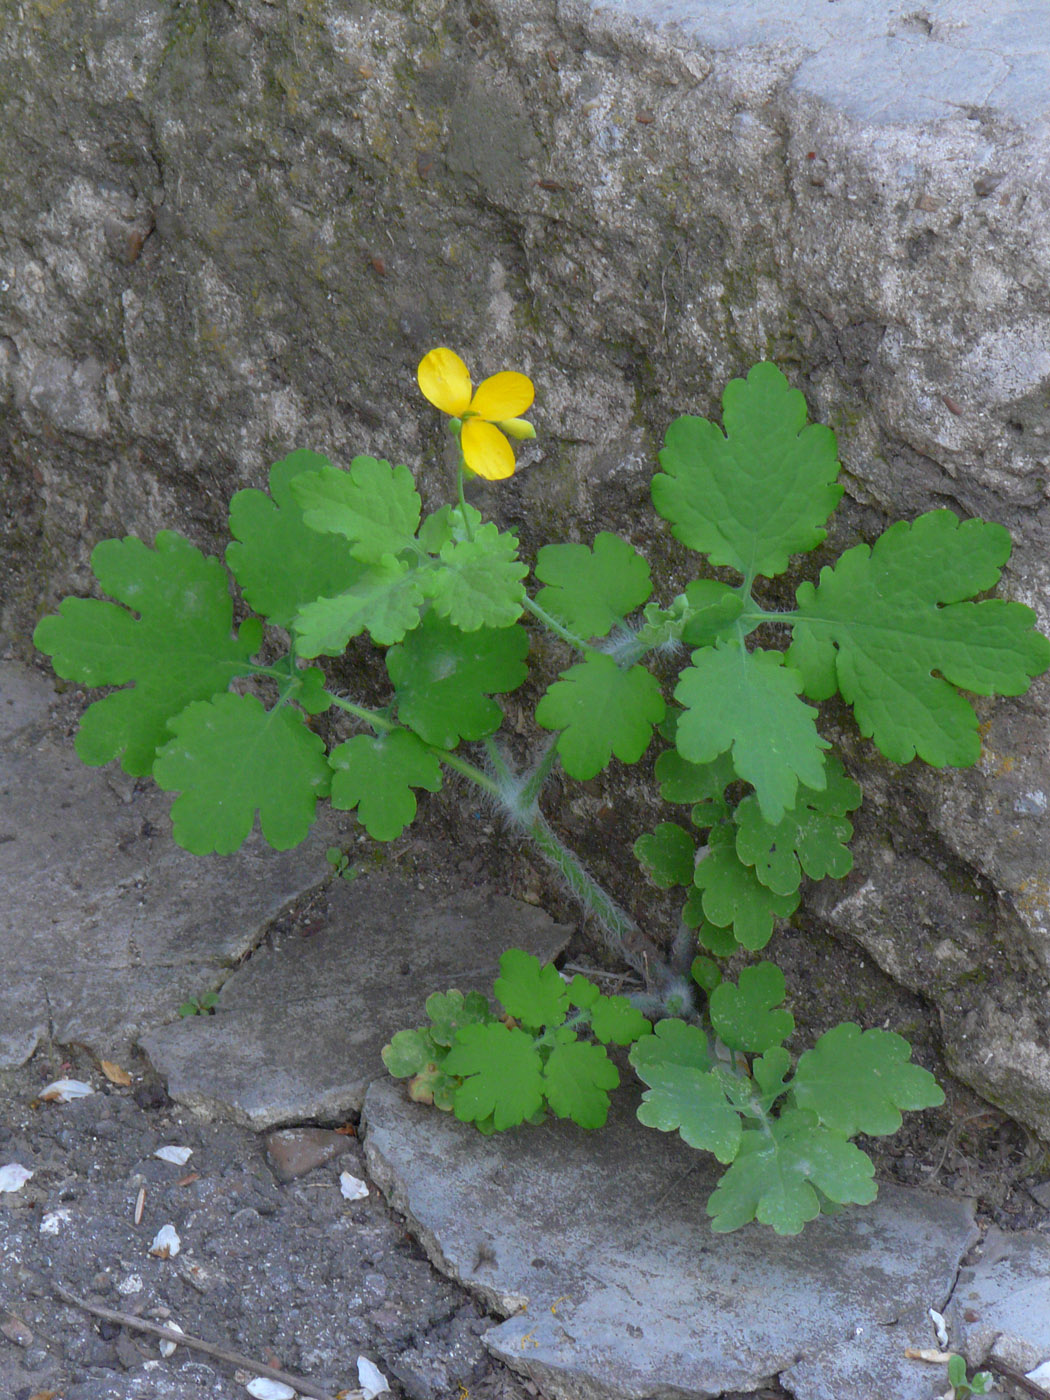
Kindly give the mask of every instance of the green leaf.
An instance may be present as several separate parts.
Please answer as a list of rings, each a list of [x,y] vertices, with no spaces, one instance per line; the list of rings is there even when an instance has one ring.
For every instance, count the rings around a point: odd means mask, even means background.
[[[656,510],[671,523],[674,536],[692,549],[707,553],[712,564],[732,566],[749,580],[757,575],[772,577],[787,569],[790,555],[815,548],[827,535],[823,525],[840,498],[843,488],[834,482],[839,470],[834,434],[826,426],[806,425],[807,411],[803,394],[790,388],[783,374],[770,362],[754,366],[745,380],[732,379],[723,393],[724,434],[712,421],[685,415],[670,425],[660,460],[664,473],[653,477],[652,494]]]
[[[696,580],[686,586],[685,595],[690,610],[682,630],[681,639],[686,645],[694,647],[712,645],[719,640],[727,639],[733,634],[735,622],[745,608],[745,599],[741,592],[713,580]]]
[[[596,1039],[606,1044],[611,1043],[622,1046],[629,1045],[650,1034],[651,1026],[649,1021],[626,997],[618,995],[609,996],[600,995],[590,1008],[592,1032]]]
[[[326,690],[326,679],[323,671],[316,667],[302,669],[294,668],[291,673],[297,684],[290,697],[308,714],[312,716],[326,712],[331,707],[332,699]]]
[[[902,1124],[900,1109],[919,1109],[943,1104],[945,1096],[932,1075],[921,1067],[910,1063],[911,1046],[901,1036],[878,1029],[863,1030],[853,1023],[842,1023],[821,1036],[813,1048],[800,1057],[792,1086],[794,1098],[800,1109],[810,1110],[830,1129],[847,1137],[859,1132],[874,1136],[895,1133]]]
[[[405,729],[395,729],[377,736],[357,735],[337,747],[329,756],[330,765],[336,770],[332,779],[331,804],[342,811],[357,807],[360,820],[372,838],[383,841],[394,840],[414,818],[417,806],[413,788],[423,788],[435,793],[441,788],[442,776],[439,760],[414,733]]]
[[[974,764],[980,751],[977,717],[957,686],[979,694],[1020,695],[1050,664],[1050,642],[1033,629],[1035,614],[1022,604],[996,599],[970,603],[962,600],[994,586],[1010,550],[1010,537],[1003,527],[976,520],[961,522],[949,511],[937,511],[891,526],[870,549],[864,544],[847,551],[833,568],[822,569],[818,586],[806,582],[797,591],[798,612],[787,662],[801,673],[806,694],[821,700],[838,690],[853,707],[859,728],[892,761],[904,764],[917,755],[933,766]]]
[[[803,871],[813,879],[844,877],[852,867],[852,856],[845,843],[853,836],[853,825],[843,814],[861,805],[861,787],[846,776],[840,761],[832,754],[824,760],[828,786],[821,792],[800,785],[794,806],[776,826],[765,821],[755,797],[746,797],[735,810],[736,850],[741,862],[754,868],[760,882],[776,892],[785,895],[799,889]]]
[[[427,516],[419,530],[418,539],[423,548],[430,554],[437,555],[444,545],[452,541],[458,542],[470,538],[482,523],[481,513],[468,502],[465,506],[469,529],[465,527],[460,507],[446,504]]]
[[[722,974],[717,964],[709,957],[699,955],[693,959],[690,969],[690,976],[707,995],[722,981]]]
[[[461,1028],[443,1066],[445,1072],[463,1077],[464,1082],[454,1095],[454,1113],[460,1121],[477,1122],[491,1116],[495,1129],[500,1131],[518,1125],[542,1109],[544,1102],[544,1085],[542,1061],[534,1038],[519,1028],[510,1028],[500,1022],[489,1024],[472,1024]]]
[[[702,908],[702,891],[694,888],[683,911],[683,919],[688,926],[696,930],[698,944],[716,957],[727,958],[738,953],[741,947],[736,938],[731,924],[728,928],[719,928],[704,919]]]
[[[319,599],[303,607],[296,617],[297,649],[301,656],[342,655],[350,639],[367,629],[375,642],[383,646],[401,641],[406,633],[418,625],[424,598],[420,572],[389,555],[366,571],[352,588],[337,597]]]
[[[818,1191],[834,1202],[868,1204],[877,1194],[872,1161],[854,1145],[817,1123],[813,1115],[788,1110],[777,1119],[768,1120],[763,1131],[751,1130],[743,1133],[737,1156],[706,1204],[714,1232],[730,1232],[756,1219],[783,1235],[794,1235],[820,1213],[821,1203]]]
[[[443,1050],[439,1048],[429,1029],[403,1029],[395,1033],[391,1040],[380,1052],[385,1066],[393,1078],[405,1078],[421,1073],[429,1064],[443,1058]]]
[[[596,536],[593,547],[575,543],[545,546],[538,553],[535,571],[537,578],[549,586],[540,590],[536,598],[538,604],[564,625],[582,637],[604,637],[629,614],[645,602],[652,592],[649,563],[630,544],[612,533],[602,531]]]
[[[123,770],[137,776],[151,772],[157,749],[170,739],[169,722],[195,700],[206,700],[226,690],[233,677],[250,672],[249,659],[261,646],[261,625],[253,618],[244,623],[236,640],[232,634],[232,603],[225,569],[174,532],[161,531],[152,549],[136,538],[102,541],[92,553],[92,567],[102,589],[127,607],[92,599],[65,598],[57,614],[42,619],[34,633],[34,645],[50,656],[57,675],[91,686],[134,684],[93,703],[82,719],[75,750],[84,762],[95,767],[121,756]]]
[[[670,1064],[682,1066],[704,1073],[712,1069],[713,1065],[707,1036],[700,1027],[677,1018],[665,1018],[655,1024],[652,1035],[643,1037],[633,1046],[629,1057],[631,1065],[645,1082],[651,1082],[647,1076],[651,1069]]]
[[[724,797],[725,788],[737,780],[730,753],[723,753],[710,763],[693,763],[686,759],[675,749],[669,749],[660,754],[655,763],[654,772],[661,785],[661,795],[665,801],[677,803],[693,803],[692,821],[699,827],[710,827],[728,815],[729,809]]]
[[[544,1068],[544,1090],[550,1107],[557,1116],[570,1119],[585,1129],[598,1129],[606,1123],[609,1105],[608,1090],[617,1087],[620,1081],[618,1072],[601,1046],[575,1039],[570,1042],[559,1044],[553,1049]]]
[[[364,563],[377,564],[387,555],[396,555],[413,541],[420,521],[421,503],[411,472],[404,466],[392,467],[389,462],[366,456],[354,457],[348,472],[326,464],[320,470],[297,476],[291,483],[291,493],[301,510],[306,525],[317,532],[339,534],[350,541],[350,553]]]
[[[545,1026],[559,1026],[565,1019],[569,1002],[568,988],[553,964],[541,965],[538,958],[519,949],[512,949],[503,954],[500,960],[500,977],[494,984],[495,994],[508,1013],[524,1025],[536,1029]]]
[[[640,1122],[661,1131],[678,1131],[685,1142],[697,1149],[709,1151],[722,1163],[732,1162],[739,1148],[742,1130],[739,1111],[727,1102],[721,1079],[714,1073],[705,1073],[691,1066],[675,1062],[650,1062],[635,1066],[636,1072],[651,1087],[643,1093],[637,1116]]]
[[[300,449],[270,467],[269,494],[255,489],[240,490],[231,498],[229,516],[232,541],[226,551],[226,561],[251,607],[277,626],[288,628],[301,607],[317,598],[336,595],[351,587],[364,572],[364,565],[353,557],[342,539],[320,536],[304,522],[302,512],[292,493],[291,483],[306,473],[332,466],[323,455]]]
[[[171,809],[175,842],[196,854],[228,854],[237,850],[250,833],[258,812],[263,836],[277,850],[291,849],[305,838],[314,819],[317,799],[326,794],[330,777],[323,740],[308,729],[300,712],[284,706],[267,711],[255,696],[227,693],[192,703],[168,724],[175,736],[158,754],[152,773],[161,789],[180,792]]]
[[[473,991],[465,995],[455,988],[445,993],[435,993],[426,999],[425,1009],[432,1023],[430,1033],[435,1044],[445,1047],[451,1046],[459,1029],[464,1025],[478,1023],[484,1024],[494,1020],[488,999],[481,993]]]
[[[589,651],[585,661],[569,668],[548,690],[535,709],[535,720],[544,728],[561,731],[557,748],[567,774],[578,779],[591,779],[607,765],[612,754],[626,763],[636,763],[649,744],[653,727],[663,716],[665,705],[655,678],[640,664],[622,671],[608,655]]]
[[[775,964],[765,961],[741,970],[737,985],[724,980],[710,992],[709,1009],[712,1027],[722,1042],[730,1049],[750,1053],[760,1053],[780,1045],[794,1030],[794,1019],[790,1012],[778,1008],[785,998],[785,975]]]
[[[696,851],[694,839],[683,828],[674,823],[659,823],[652,833],[643,834],[634,842],[633,853],[652,882],[660,888],[668,889],[677,885],[692,886]]]
[[[499,532],[495,524],[489,522],[476,529],[473,539],[454,540],[441,546],[440,559],[445,568],[436,568],[425,573],[425,587],[437,613],[466,633],[482,627],[500,628],[512,625],[521,616],[524,588],[521,582],[529,567],[517,557],[518,541],[513,534]]]
[[[949,1356],[948,1367],[948,1377],[949,1383],[954,1389],[958,1389],[967,1383],[967,1371],[965,1359],[961,1355],[953,1354]]]
[[[718,928],[732,927],[736,942],[753,951],[764,947],[772,935],[775,919],[788,917],[799,904],[798,893],[780,895],[761,884],[752,868],[742,865],[737,854],[732,829],[726,825],[711,830],[706,852],[697,863],[694,874],[694,884],[702,893],[700,902],[704,918]],[[713,951],[720,951],[705,940],[705,945]]]
[[[513,691],[528,675],[524,660],[529,648],[529,637],[523,627],[481,628],[466,633],[431,612],[424,615],[418,627],[386,655],[387,670],[397,691],[398,718],[430,744],[453,750],[462,738],[476,741],[496,731],[504,715],[489,695]]]
[[[753,785],[764,819],[776,824],[794,804],[799,782],[816,790],[825,786],[823,752],[830,745],[818,735],[815,724],[816,711],[796,698],[801,685],[799,675],[785,667],[781,653],[760,650],[748,653],[740,644],[721,644],[692,652],[692,666],[683,671],[674,697],[687,708],[677,721],[677,748],[684,758],[695,763],[708,763],[730,749],[736,774]]]

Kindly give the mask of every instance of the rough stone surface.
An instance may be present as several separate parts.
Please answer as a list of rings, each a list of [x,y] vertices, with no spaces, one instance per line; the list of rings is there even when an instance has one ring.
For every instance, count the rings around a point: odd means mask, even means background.
[[[798,1400],[870,1400],[874,1390],[895,1400],[930,1400],[929,1372],[902,1356],[907,1345],[930,1345],[928,1308],[944,1306],[961,1259],[976,1236],[968,1203],[885,1187],[874,1206],[811,1223],[798,1238],[784,1239],[757,1225],[725,1237],[711,1233],[703,1207],[717,1174],[675,1135],[657,1134],[637,1123],[631,1094],[618,1093],[607,1129],[592,1136],[563,1121],[486,1139],[452,1118],[410,1103],[397,1084],[379,1081],[365,1098],[366,1157],[372,1177],[408,1219],[433,1261],[509,1319],[485,1336],[493,1352],[558,1400],[639,1400],[643,1397],[709,1397],[756,1389],[775,1375]]]
[[[91,769],[79,762],[69,738],[45,729],[52,689],[35,676],[8,665],[0,676],[0,715],[10,733],[0,741],[0,965],[0,1067],[24,1063],[42,1040],[82,1044],[97,1054],[119,1059],[138,1032],[172,1016],[181,1002],[221,984],[285,907],[327,878],[324,849],[338,829],[327,815],[298,851],[275,853],[256,836],[235,856],[203,860],[175,847],[170,839],[169,798],[148,784],[139,784],[115,768]]]
[[[972,1365],[980,1365],[991,1357],[1025,1373],[1050,1359],[1050,1239],[1034,1230],[1009,1235],[993,1227],[982,1243],[978,1258],[961,1270],[948,1315],[952,1328],[952,1343]],[[1043,1385],[1050,1396],[1050,1380]]]
[[[362,450],[418,463],[428,505],[447,492],[435,416],[415,409],[414,363],[436,342],[457,345],[478,370],[520,366],[539,382],[538,443],[523,449],[518,476],[479,502],[520,528],[524,544],[623,526],[654,554],[665,593],[689,576],[644,501],[665,424],[680,410],[713,412],[723,382],[761,357],[777,359],[839,435],[849,499],[830,545],[872,537],[891,519],[939,506],[1003,521],[1017,542],[1004,585],[1050,625],[1050,310],[1049,32],[1038,0],[947,0],[925,9],[899,0],[731,0],[430,0],[281,7],[259,0],[187,7],[172,0],[116,0],[90,10],[32,0],[5,16],[0,39],[0,303],[0,621],[25,647],[33,621],[69,589],[88,589],[88,551],[99,537],[177,527],[217,549],[227,497],[292,447],[310,445],[343,462]],[[1045,1133],[1050,1131],[1050,1023],[1042,991],[1050,961],[1050,680],[1024,700],[980,704],[987,731],[983,762],[965,774],[889,773],[860,745],[855,758],[880,828],[861,876],[866,901],[840,900],[833,924],[891,967],[929,960],[959,923],[981,936],[941,962],[932,987],[960,1077]],[[937,884],[937,931],[908,916],[909,890]],[[902,822],[926,835],[921,871],[905,859]],[[872,933],[872,907],[905,916]]]
[[[370,1081],[385,1073],[379,1051],[397,1030],[425,1022],[423,1001],[430,992],[454,986],[490,991],[503,951],[519,946],[547,961],[564,949],[571,931],[540,910],[499,895],[466,893],[438,901],[395,877],[368,875],[332,887],[326,926],[307,940],[294,934],[259,952],[225,984],[218,1014],[175,1021],[141,1037],[140,1042],[176,1100],[204,1113],[219,1111],[257,1130],[310,1118],[337,1119],[360,1109]]]

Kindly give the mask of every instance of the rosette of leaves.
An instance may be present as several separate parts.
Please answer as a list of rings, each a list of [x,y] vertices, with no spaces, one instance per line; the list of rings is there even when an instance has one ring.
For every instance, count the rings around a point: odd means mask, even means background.
[[[901,1111],[939,1105],[945,1097],[930,1072],[910,1062],[910,1045],[899,1035],[846,1023],[827,1031],[793,1066],[784,1042],[794,1030],[794,1018],[782,1005],[786,985],[781,970],[768,961],[742,969],[737,982],[722,980],[710,959],[700,958],[693,974],[708,995],[709,1033],[699,1025],[672,1018],[656,1022],[653,1034],[636,1043],[629,1056],[633,1069],[647,1086],[638,1113],[639,1121],[660,1131],[677,1131],[690,1146],[712,1153],[727,1169],[707,1205],[714,1231],[728,1232],[756,1220],[783,1234],[796,1234],[814,1217],[850,1203],[870,1203],[877,1193],[872,1161],[852,1140],[859,1133],[873,1136],[895,1133],[901,1125]]]
[[[483,994],[452,991],[430,997],[425,1003],[430,1025],[397,1032],[381,1054],[391,1075],[409,1080],[410,1097],[448,1111],[488,1133],[542,1120],[548,1110],[591,1130],[605,1125],[609,1104],[609,1091],[619,1085],[619,1072],[606,1053],[608,1044],[627,1046],[650,1034],[650,1022],[622,996],[606,996],[579,974],[567,983],[554,967],[519,949],[504,953],[494,991],[503,1013],[496,1012]]]

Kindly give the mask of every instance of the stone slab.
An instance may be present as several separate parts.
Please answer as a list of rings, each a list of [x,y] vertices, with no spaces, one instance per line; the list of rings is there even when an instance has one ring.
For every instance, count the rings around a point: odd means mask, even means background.
[[[396,1030],[425,1023],[424,1002],[429,993],[454,987],[490,991],[502,952],[517,945],[548,961],[564,948],[572,931],[535,907],[486,891],[444,895],[421,889],[396,876],[375,874],[332,885],[326,926],[307,940],[293,934],[259,952],[226,983],[215,1016],[186,1018],[150,1032],[139,1040],[176,1100],[200,1112],[221,1112],[256,1130],[312,1119],[334,1120],[360,1110],[370,1081],[386,1074],[379,1052]]]
[[[971,1203],[884,1185],[875,1205],[811,1223],[798,1238],[780,1238],[758,1225],[725,1236],[712,1233],[703,1207],[719,1170],[710,1158],[689,1149],[678,1137],[646,1130],[634,1117],[637,1095],[625,1088],[617,1093],[607,1129],[592,1135],[561,1121],[486,1138],[450,1117],[409,1102],[400,1086],[388,1080],[374,1083],[365,1100],[366,1155],[371,1176],[408,1220],[433,1262],[508,1318],[486,1335],[491,1350],[555,1400],[640,1400],[644,1397],[711,1397],[754,1390],[775,1377],[799,1400],[930,1400],[931,1368],[904,1358],[905,1347],[933,1345],[927,1308],[945,1306],[961,1259],[976,1237]]]
[[[984,1240],[978,1257],[961,1270],[947,1318],[950,1325],[952,1345],[965,1355],[972,1367],[1000,1358],[1016,1370],[1029,1371],[1050,1359],[1050,1238],[1033,1230],[1009,1234],[992,1226]],[[1042,1383],[1046,1394],[1050,1397],[1050,1379]]]
[[[6,742],[0,743],[0,890],[0,1068],[24,1063],[42,1039],[82,1044],[100,1056],[120,1057],[140,1031],[172,1016],[181,1001],[217,985],[260,940],[270,922],[293,901],[329,877],[324,847],[338,837],[339,825],[326,810],[306,843],[293,852],[274,852],[256,835],[235,856],[198,858],[174,845],[168,814],[171,799],[147,782],[139,784],[114,766],[91,770],[76,757],[71,738],[41,732],[48,697],[33,673],[6,666],[0,698]]]

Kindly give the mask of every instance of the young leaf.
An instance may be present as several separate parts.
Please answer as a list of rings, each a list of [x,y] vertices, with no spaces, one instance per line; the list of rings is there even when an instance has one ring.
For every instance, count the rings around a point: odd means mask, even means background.
[[[367,564],[377,564],[387,555],[396,555],[413,541],[420,521],[421,503],[409,468],[366,456],[354,457],[348,472],[326,464],[319,470],[297,476],[291,483],[291,492],[308,527],[318,532],[339,534],[350,541],[350,553]]]
[[[418,541],[429,554],[437,555],[445,544],[454,541],[458,542],[466,539],[476,532],[482,521],[481,513],[467,502],[465,507],[470,529],[466,529],[460,507],[447,504],[427,516],[419,530]]]
[[[870,549],[862,544],[845,552],[834,567],[822,569],[818,586],[806,582],[797,591],[798,612],[787,662],[800,672],[806,693],[816,699],[828,698],[837,689],[853,707],[859,728],[892,761],[904,764],[917,755],[934,766],[974,764],[980,750],[977,717],[957,687],[981,694],[1020,695],[1050,664],[1050,641],[1032,629],[1036,615],[1022,604],[996,599],[974,603],[962,600],[995,585],[1010,549],[1009,535],[1003,527],[976,520],[961,522],[949,511],[936,511],[890,527]]]
[[[739,1111],[727,1102],[721,1079],[714,1073],[704,1073],[690,1066],[678,1063],[650,1061],[639,1065],[632,1059],[637,1073],[651,1087],[644,1092],[637,1114],[639,1122],[662,1131],[678,1131],[685,1142],[694,1148],[709,1151],[722,1163],[732,1162],[739,1149],[742,1131]]]
[[[708,554],[712,564],[731,566],[750,579],[757,575],[772,577],[787,569],[790,554],[813,549],[826,537],[823,525],[840,498],[843,488],[834,482],[839,470],[834,434],[826,426],[806,425],[807,411],[803,394],[790,388],[783,374],[770,362],[754,366],[745,380],[732,379],[723,393],[724,434],[712,421],[686,415],[676,420],[667,431],[665,448],[659,455],[664,474],[654,476],[651,493],[657,511],[671,523],[674,536],[689,547]]]
[[[729,808],[724,797],[725,788],[737,780],[730,753],[723,753],[709,763],[693,763],[686,759],[674,748],[659,754],[653,771],[661,785],[661,795],[665,801],[676,803],[694,803],[692,819],[699,828],[709,827],[729,815]]]
[[[665,822],[658,824],[654,831],[641,836],[634,842],[633,853],[652,882],[660,888],[669,889],[677,885],[692,886],[696,852],[694,840],[683,828],[674,823]]]
[[[487,1023],[494,1020],[487,998],[481,993],[473,991],[465,995],[455,988],[445,993],[435,993],[426,999],[425,1008],[432,1024],[429,1032],[435,1044],[446,1047],[451,1046],[459,1029],[463,1026],[476,1023]]]
[[[237,492],[230,501],[229,522],[232,540],[226,551],[226,561],[250,606],[276,626],[288,628],[301,606],[318,598],[337,595],[355,584],[366,567],[352,556],[341,538],[321,536],[304,523],[302,512],[291,491],[291,483],[305,473],[332,466],[324,456],[307,450],[297,450],[271,467],[269,478],[269,495],[260,490],[248,489]]]
[[[440,1061],[444,1056],[443,1050],[439,1048],[430,1030],[422,1029],[404,1029],[396,1032],[389,1043],[380,1051],[385,1066],[393,1078],[405,1078],[421,1073],[429,1063]]]
[[[640,1077],[648,1082],[647,1073],[651,1068],[669,1064],[680,1065],[706,1074],[713,1066],[707,1035],[700,1027],[677,1018],[667,1018],[655,1023],[652,1036],[645,1036],[636,1042],[630,1053],[630,1062]]]
[[[877,1194],[872,1161],[854,1145],[817,1123],[813,1115],[789,1109],[777,1119],[767,1120],[764,1131],[744,1131],[736,1158],[707,1202],[707,1210],[715,1232],[730,1232],[755,1219],[783,1235],[794,1235],[820,1213],[821,1201],[818,1191],[834,1202],[868,1204]]]
[[[624,1046],[634,1043],[650,1034],[651,1024],[647,1018],[623,996],[617,995],[610,996],[600,995],[590,1008],[591,1020],[591,1030],[596,1039],[605,1044],[609,1043]]]
[[[387,670],[396,689],[399,721],[415,730],[427,743],[453,750],[461,739],[478,740],[494,732],[502,720],[502,711],[489,695],[515,690],[528,674],[524,661],[529,645],[528,633],[520,626],[464,632],[431,612],[424,615],[418,628],[409,633],[401,645],[391,648],[386,655]]]
[[[692,666],[683,671],[674,697],[687,708],[678,720],[676,744],[680,755],[693,763],[708,763],[730,749],[736,773],[754,786],[764,819],[775,825],[794,804],[799,782],[816,790],[825,786],[823,752],[829,745],[815,730],[816,711],[796,697],[802,683],[795,672],[785,667],[781,653],[759,650],[750,653],[736,643],[697,650],[692,655]]]
[[[83,762],[97,767],[120,755],[125,772],[138,776],[151,772],[158,747],[170,740],[169,721],[194,700],[206,700],[226,690],[233,677],[250,672],[249,659],[261,644],[261,625],[249,618],[235,640],[232,634],[232,605],[227,576],[219,560],[208,558],[176,532],[161,531],[152,549],[136,538],[102,541],[92,553],[92,567],[102,589],[127,607],[92,599],[65,598],[57,614],[42,619],[34,633],[34,644],[51,657],[57,675],[92,686],[134,684],[93,703],[82,718],[75,750]]]
[[[798,1108],[810,1110],[831,1130],[847,1137],[854,1134],[883,1135],[895,1133],[902,1124],[900,1109],[919,1109],[943,1104],[945,1096],[930,1072],[909,1062],[911,1047],[901,1036],[878,1029],[861,1030],[856,1024],[842,1023],[820,1037],[813,1048],[800,1056],[791,1089]]]
[[[800,785],[794,806],[776,826],[765,821],[753,795],[743,799],[734,812],[737,854],[743,863],[754,867],[759,880],[777,893],[788,894],[800,888],[802,870],[812,878],[844,877],[852,867],[852,856],[845,844],[851,837],[854,829],[844,813],[861,805],[861,787],[846,776],[840,761],[832,754],[824,760],[828,786],[821,792]]]
[[[175,736],[158,754],[152,773],[161,789],[180,792],[171,809],[175,842],[196,854],[235,852],[252,831],[257,811],[265,840],[277,850],[289,849],[303,841],[314,819],[317,798],[326,794],[330,777],[323,740],[308,729],[300,712],[286,706],[267,711],[254,695],[223,693],[208,701],[195,701],[168,723]]]
[[[495,1129],[500,1131],[518,1125],[542,1109],[544,1102],[543,1066],[535,1039],[520,1028],[509,1028],[501,1022],[489,1024],[472,1024],[461,1028],[443,1066],[444,1072],[462,1077],[464,1081],[454,1095],[454,1113],[460,1121],[477,1122],[491,1116]]]
[[[681,640],[685,645],[693,647],[712,645],[733,635],[734,624],[745,607],[745,598],[739,591],[712,580],[696,580],[686,586],[685,597],[690,609],[682,629]]]
[[[742,865],[736,852],[732,828],[723,824],[711,831],[706,852],[698,862],[694,874],[694,883],[702,892],[701,907],[706,920],[721,929],[732,925],[736,941],[753,952],[764,947],[772,935],[775,919],[788,917],[799,904],[799,893],[780,895],[761,884],[752,868]],[[719,951],[705,943],[713,951]]]
[[[511,949],[502,955],[500,962],[500,977],[494,984],[495,994],[508,1013],[527,1027],[535,1029],[546,1026],[559,1026],[565,1019],[569,1001],[568,988],[553,964],[541,965],[538,958],[519,949]]]
[[[605,1124],[609,1106],[608,1090],[619,1086],[619,1074],[601,1046],[575,1039],[555,1045],[544,1068],[544,1090],[550,1107],[558,1116],[570,1119],[585,1129],[597,1129]]]
[[[349,640],[367,629],[375,642],[383,646],[401,641],[406,633],[418,625],[424,598],[420,572],[389,555],[365,571],[353,587],[337,597],[319,599],[304,606],[294,620],[298,654],[309,659],[322,654],[336,656],[344,652]]]
[[[537,593],[536,602],[564,625],[582,637],[604,637],[629,614],[645,602],[652,591],[649,563],[631,545],[614,534],[602,531],[596,536],[593,547],[575,543],[545,546],[538,551],[535,574],[547,586]]]
[[[763,1052],[780,1045],[793,1031],[795,1022],[790,1012],[778,1008],[786,995],[784,973],[775,964],[766,961],[741,970],[737,985],[724,980],[710,992],[709,1007],[712,1027],[719,1038],[729,1049],[751,1053]]]
[[[501,628],[513,624],[521,616],[524,588],[521,581],[528,572],[528,566],[517,557],[518,542],[513,534],[499,532],[495,524],[488,522],[476,529],[473,539],[454,540],[441,546],[440,560],[446,567],[432,569],[425,574],[425,586],[437,613],[466,633],[482,627]]]
[[[552,685],[536,707],[535,720],[544,728],[562,731],[558,741],[558,751],[567,774],[578,779],[591,779],[607,765],[612,754],[626,763],[636,763],[648,746],[654,724],[662,718],[665,707],[656,679],[639,664],[622,671],[610,656],[590,651],[584,661],[561,673],[561,679]]]
[[[414,818],[417,806],[413,788],[424,788],[434,793],[441,788],[442,778],[439,760],[414,733],[405,729],[396,729],[377,736],[359,734],[340,745],[329,755],[329,763],[336,770],[332,779],[331,804],[342,811],[357,807],[360,820],[374,840],[393,841]]]

